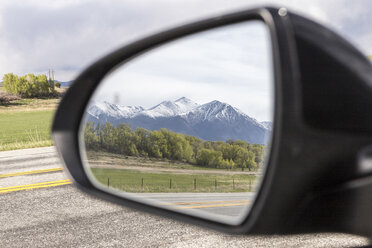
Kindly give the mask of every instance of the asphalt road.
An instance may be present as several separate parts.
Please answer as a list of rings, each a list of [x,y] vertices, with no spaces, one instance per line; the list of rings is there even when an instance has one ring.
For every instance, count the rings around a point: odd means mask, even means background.
[[[0,152],[0,247],[343,247],[361,247],[369,243],[365,238],[341,234],[322,234],[287,236],[234,236],[223,234],[132,210],[104,202],[86,195],[75,189],[61,169],[61,164],[53,147],[5,152]]]
[[[234,221],[239,222],[243,216],[244,218],[248,208],[253,201],[254,193],[250,192],[251,193],[147,193],[137,194],[139,198],[144,198],[153,200],[155,205],[165,207],[183,212],[187,212],[191,214],[200,214],[205,217],[207,213],[212,219],[219,219],[227,223],[233,224]]]

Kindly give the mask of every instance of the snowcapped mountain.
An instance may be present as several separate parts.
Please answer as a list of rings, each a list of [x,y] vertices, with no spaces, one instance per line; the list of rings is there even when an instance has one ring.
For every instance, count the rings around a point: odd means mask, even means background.
[[[178,115],[190,112],[193,109],[198,106],[198,104],[184,97],[172,102],[173,101],[164,101],[157,105],[147,110],[142,111],[139,115],[145,115],[153,118],[162,117],[169,117]]]
[[[240,116],[244,116],[245,118],[249,119],[253,122],[257,122],[256,120],[250,117],[238,109],[233,107],[229,104],[214,100],[214,101],[201,105],[195,108],[187,114],[187,120],[199,122],[201,120],[205,121],[222,120],[232,123],[237,120]]]
[[[220,140],[235,139],[245,140],[251,143],[256,143],[261,144],[265,143],[267,130],[257,121],[253,118],[250,117],[238,109],[226,103],[224,103],[216,100],[199,106],[185,115],[185,119],[193,128],[199,137],[206,140]]]
[[[266,143],[269,131],[264,125],[231,105],[216,100],[202,105],[196,103],[187,98],[183,97],[174,101],[164,101],[157,105],[149,109],[145,109],[139,106],[123,106],[112,104],[107,102],[97,103],[93,103],[89,106],[87,111],[86,120],[101,123],[109,122],[115,125],[123,123],[128,123],[133,129],[140,127],[150,130],[157,130],[161,128],[165,128],[172,131],[190,135],[206,140],[216,141],[217,140],[238,139],[247,141],[251,143],[263,144]]]
[[[133,116],[135,114],[143,111],[144,109],[140,106],[123,106],[110,103],[106,101],[102,102],[95,102],[89,105],[88,110],[87,109],[88,118],[95,119],[100,122],[102,121],[105,122],[109,121],[110,122],[120,119],[125,118],[129,118]]]
[[[262,124],[266,129],[271,130],[272,130],[272,122],[268,121],[263,121],[259,123]]]

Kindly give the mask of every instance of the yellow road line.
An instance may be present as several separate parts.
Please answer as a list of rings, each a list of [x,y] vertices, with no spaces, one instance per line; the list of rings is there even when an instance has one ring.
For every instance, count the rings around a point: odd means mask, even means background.
[[[1,188],[0,189],[1,190],[16,188],[21,188],[30,186],[45,185],[43,184],[57,183],[69,181],[69,179],[63,179],[65,180],[60,180],[56,181],[46,182],[31,184],[25,185],[13,186]]]
[[[210,208],[221,207],[234,206],[247,205],[250,203],[232,203],[230,204],[221,204],[207,205],[203,205],[187,206],[175,207],[171,209],[191,209],[206,208]]]
[[[61,167],[57,167],[59,168],[55,168],[45,169],[37,170],[22,172],[13,173],[5,174],[0,174],[0,178],[10,177],[24,175],[36,174],[43,173],[59,171],[61,171],[64,169]]]
[[[67,179],[65,180],[53,181],[49,182],[39,183],[26,185],[14,186],[10,187],[0,188],[0,194],[18,191],[29,190],[40,188],[43,188],[52,187],[70,184],[73,183],[69,180]]]
[[[251,201],[249,200],[232,200],[228,201],[218,201],[202,202],[172,202],[160,204],[163,205],[190,205],[205,204],[222,203],[248,203]]]

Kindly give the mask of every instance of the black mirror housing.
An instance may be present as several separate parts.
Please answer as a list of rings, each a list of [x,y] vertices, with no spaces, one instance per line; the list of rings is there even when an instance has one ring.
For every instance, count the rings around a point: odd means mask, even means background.
[[[79,76],[64,97],[56,114],[53,126],[53,137],[58,150],[76,185],[85,192],[100,198],[126,206],[230,233],[277,234],[316,232],[345,232],[362,235],[371,235],[372,229],[369,225],[371,213],[366,204],[371,206],[372,200],[368,201],[366,196],[372,193],[372,170],[360,167],[360,152],[372,142],[372,117],[367,108],[372,102],[372,72],[370,63],[361,53],[339,36],[326,28],[309,20],[281,9],[271,8],[258,8],[203,20],[154,35],[126,46],[106,56],[89,67]],[[249,20],[262,20],[268,27],[272,38],[275,98],[273,137],[267,170],[262,182],[262,186],[247,218],[239,225],[232,226],[144,204],[99,190],[90,181],[83,168],[79,140],[80,124],[87,104],[94,91],[106,74],[118,66],[151,49],[165,43],[184,36],[217,27]]]

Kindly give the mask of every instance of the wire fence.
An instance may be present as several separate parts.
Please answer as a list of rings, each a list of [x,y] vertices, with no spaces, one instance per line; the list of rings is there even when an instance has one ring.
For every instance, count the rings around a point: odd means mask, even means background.
[[[255,178],[249,178],[248,180],[240,178],[210,178],[196,177],[192,178],[188,177],[185,178],[181,177],[171,177],[167,178],[151,177],[118,178],[108,177],[104,179],[101,177],[100,182],[108,187],[114,188],[122,191],[131,192],[254,192],[256,188]]]

